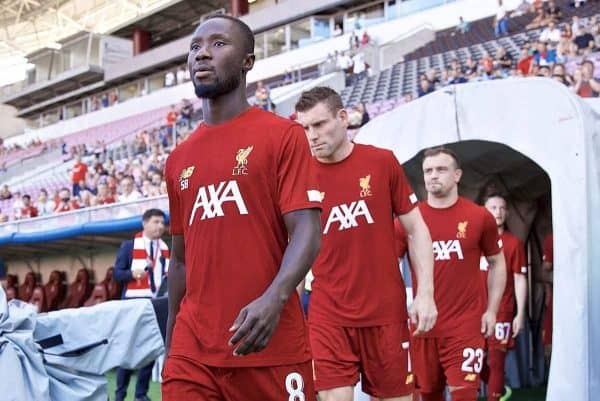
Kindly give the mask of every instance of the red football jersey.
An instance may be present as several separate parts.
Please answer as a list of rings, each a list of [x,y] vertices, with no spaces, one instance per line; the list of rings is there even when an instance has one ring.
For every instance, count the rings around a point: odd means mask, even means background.
[[[395,250],[397,258],[403,258],[408,251],[408,239],[404,233],[404,231],[400,222],[398,219],[394,219],[395,241]]]
[[[426,337],[442,337],[470,335],[480,330],[481,318],[487,307],[485,290],[481,284],[480,263],[481,255],[491,256],[499,253],[502,245],[493,216],[486,209],[460,196],[458,201],[450,207],[439,209],[431,207],[425,201],[418,204],[430,232],[433,244],[434,262],[434,297],[438,311],[437,323],[431,331],[422,336]],[[415,294],[418,290],[418,283],[413,270],[412,277]]]
[[[526,261],[525,253],[523,244],[518,238],[508,231],[504,231],[501,236],[507,271],[507,276],[505,289],[501,299],[501,302],[498,310],[498,314],[509,315],[515,313],[515,297],[514,274],[518,274],[527,275],[528,269]],[[487,296],[487,276],[488,270],[486,261],[482,261],[481,267],[484,289]]]
[[[23,207],[21,210],[21,218],[33,218],[38,216],[38,210],[36,207],[32,206],[27,206],[29,207]]]
[[[309,321],[326,323],[348,327],[364,327],[396,323],[407,319],[405,286],[399,269],[394,246],[394,227],[393,216],[406,214],[416,206],[417,200],[405,176],[404,171],[392,152],[367,145],[355,144],[351,154],[341,162],[330,164],[315,161],[323,205],[321,217],[322,239],[320,252],[312,267],[313,277]]]
[[[186,291],[177,316],[170,353],[211,366],[233,367],[244,366],[268,366],[299,363],[311,359],[307,330],[298,295],[294,292],[282,310],[278,326],[266,349],[259,353],[238,357],[233,356],[234,347],[227,346],[232,334],[228,331],[242,308],[263,294],[278,272],[289,239],[282,215],[295,210],[321,207],[320,198],[315,176],[311,169],[311,157],[303,128],[298,124],[257,108],[251,108],[226,123],[213,126],[200,125],[191,136],[174,150],[166,162],[165,175],[169,197],[171,234],[184,236],[186,257]]]

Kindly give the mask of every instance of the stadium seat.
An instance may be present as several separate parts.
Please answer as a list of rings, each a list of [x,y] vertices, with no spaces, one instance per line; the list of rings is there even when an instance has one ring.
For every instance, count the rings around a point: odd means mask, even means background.
[[[28,302],[36,306],[38,313],[43,313],[48,311],[47,308],[46,297],[44,291],[44,289],[40,284],[33,289],[32,295]]]
[[[121,284],[116,281],[113,277],[113,273],[114,267],[111,266],[107,271],[104,280],[101,282],[106,286],[107,292],[107,299],[111,300],[121,299],[121,292],[122,288]]]
[[[11,286],[7,286],[6,293],[7,301],[9,301],[13,299],[17,299],[17,295],[18,291],[17,292],[17,287]]]
[[[108,300],[108,292],[106,286],[102,283],[97,283],[94,287],[91,295],[84,304],[84,306],[92,306],[104,302]]]
[[[34,272],[28,272],[26,276],[23,285],[19,286],[18,295],[18,299],[28,302],[31,298],[33,294],[34,289],[37,283],[36,276]]]
[[[50,275],[49,281],[44,287],[46,297],[47,305],[47,310],[50,311],[58,310],[60,306],[64,301],[66,294],[66,285],[63,274],[55,269]]]
[[[63,305],[64,308],[75,308],[83,306],[86,301],[90,296],[92,291],[92,285],[90,281],[90,272],[86,269],[80,269],[77,273],[75,281],[69,285],[68,295]]]

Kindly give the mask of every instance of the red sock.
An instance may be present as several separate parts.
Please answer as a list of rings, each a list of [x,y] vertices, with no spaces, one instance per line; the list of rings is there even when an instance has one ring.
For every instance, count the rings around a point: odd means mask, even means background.
[[[496,349],[490,349],[488,353],[487,359],[489,367],[488,394],[488,401],[498,401],[502,395],[504,390],[504,370],[506,353],[504,351]]]

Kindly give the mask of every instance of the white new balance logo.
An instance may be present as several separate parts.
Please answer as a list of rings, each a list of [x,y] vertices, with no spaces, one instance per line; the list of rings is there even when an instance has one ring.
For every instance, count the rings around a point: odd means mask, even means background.
[[[203,210],[200,220],[215,218],[224,216],[223,205],[226,202],[235,202],[240,214],[248,214],[246,206],[242,197],[237,182],[234,180],[226,182],[220,182],[216,188],[213,184],[199,188],[196,199],[189,221],[189,225],[191,225],[198,209],[202,208]]]
[[[359,200],[361,201],[351,203],[350,205],[342,204],[338,206],[334,206],[331,210],[323,233],[327,234],[332,223],[338,222],[339,226],[338,230],[343,230],[358,226],[357,218],[360,216],[364,216],[368,224],[372,224],[374,221],[366,204],[365,200]]]
[[[451,260],[451,253],[455,252],[459,260],[464,260],[463,253],[459,240],[451,240],[447,241],[433,241],[433,250],[435,257],[435,261],[442,260]]]

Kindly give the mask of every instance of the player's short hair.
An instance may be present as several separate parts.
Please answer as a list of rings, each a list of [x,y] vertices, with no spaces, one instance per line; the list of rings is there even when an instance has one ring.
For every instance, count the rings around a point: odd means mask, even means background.
[[[249,54],[254,54],[255,45],[255,41],[254,34],[252,30],[246,23],[239,19],[235,17],[229,15],[223,14],[219,14],[215,13],[215,14],[210,15],[204,19],[203,23],[209,20],[219,18],[228,20],[233,21],[240,30],[243,35],[244,45],[245,52]]]
[[[502,192],[496,190],[492,190],[485,195],[483,200],[483,204],[487,203],[488,200],[492,198],[499,198],[503,199],[507,204],[508,202],[508,198],[506,194]]]
[[[423,161],[429,157],[433,157],[441,154],[445,154],[449,156],[454,160],[455,168],[460,170],[461,166],[460,161],[456,153],[452,150],[446,147],[442,146],[437,146],[439,147],[434,147],[426,149],[423,156]]]
[[[163,219],[166,219],[166,215],[162,210],[154,208],[145,211],[142,217],[142,221],[145,222],[156,216],[159,217],[163,217]]]
[[[22,199],[26,199],[31,200],[31,196],[28,194],[26,194],[22,196]]]
[[[299,99],[295,105],[296,112],[304,112],[311,109],[320,103],[325,103],[333,115],[334,115],[340,110],[344,108],[342,100],[339,94],[334,90],[328,87],[318,86],[302,93]]]

